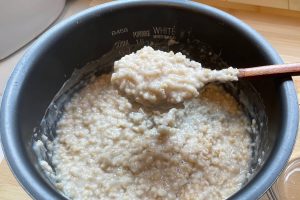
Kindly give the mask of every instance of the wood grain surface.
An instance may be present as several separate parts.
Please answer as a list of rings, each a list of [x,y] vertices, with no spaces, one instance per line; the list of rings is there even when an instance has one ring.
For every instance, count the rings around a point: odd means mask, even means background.
[[[239,6],[235,5],[235,9],[231,8],[226,8],[223,4],[220,8],[239,18],[247,23],[255,29],[265,37],[273,46],[279,53],[283,59],[287,63],[300,62],[300,22],[299,13],[294,14],[287,14],[287,16],[278,14],[269,10],[263,13],[264,9],[259,9],[255,8],[250,10],[248,6],[247,9],[239,9]],[[30,198],[18,183],[14,177],[9,169],[5,160],[0,164],[0,200],[7,200],[18,199],[26,200]],[[291,159],[293,159],[300,156],[300,139],[298,136]],[[293,77],[297,89],[298,97],[300,97],[300,77]],[[101,3],[101,0],[90,1],[95,5],[97,1],[97,3]],[[69,5],[68,9],[77,9]],[[209,1],[204,1],[198,0],[201,2],[209,3]],[[245,6],[241,6],[241,8],[245,8]]]
[[[1,165],[0,163],[0,199],[3,200],[27,200],[31,199],[29,196],[23,189],[16,180],[5,161],[2,161]]]

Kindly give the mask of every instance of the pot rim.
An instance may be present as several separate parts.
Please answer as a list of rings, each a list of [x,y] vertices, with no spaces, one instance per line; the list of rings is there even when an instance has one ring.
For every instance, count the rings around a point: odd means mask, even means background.
[[[209,15],[226,22],[230,24],[253,41],[260,45],[259,46],[269,57],[272,63],[277,64],[284,63],[278,54],[265,39],[249,26],[240,20],[218,9],[203,4],[192,2],[173,0],[147,1],[139,0],[132,0],[124,2],[111,2],[96,6],[83,11],[59,23],[47,31],[34,42],[18,63],[8,81],[6,87],[1,104],[0,117],[0,127],[2,146],[7,161],[12,171],[19,182],[31,197],[35,199],[58,199],[63,198],[59,192],[45,184],[45,181],[39,177],[32,176],[35,170],[29,167],[24,161],[25,159],[20,151],[17,150],[18,141],[15,140],[18,133],[18,127],[13,126],[14,120],[18,114],[17,102],[22,88],[22,83],[26,78],[26,74],[30,73],[32,62],[39,57],[41,49],[45,49],[53,41],[59,36],[82,20],[87,20],[102,13],[111,12],[129,7],[150,6],[156,5],[159,6],[168,6],[181,8]],[[281,97],[283,113],[282,130],[283,134],[279,142],[278,139],[268,160],[260,171],[248,184],[228,199],[258,199],[272,184],[277,178],[285,166],[292,152],[297,134],[298,122],[298,104],[296,92],[291,77],[283,77],[279,89]]]

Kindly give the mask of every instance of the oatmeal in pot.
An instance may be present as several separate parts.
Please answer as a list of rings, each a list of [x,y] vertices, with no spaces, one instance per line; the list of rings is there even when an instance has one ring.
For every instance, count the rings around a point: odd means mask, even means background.
[[[130,200],[175,199],[185,200],[195,199],[212,200],[225,199],[240,189],[245,181],[248,172],[251,155],[249,130],[251,124],[236,99],[223,89],[222,84],[210,83],[200,90],[194,89],[200,87],[192,80],[182,87],[175,85],[184,82],[184,78],[176,73],[191,73],[183,69],[157,70],[157,74],[144,72],[134,80],[130,73],[139,73],[135,70],[128,69],[129,73],[125,76],[124,71],[120,72],[123,65],[136,64],[128,58],[119,61],[116,65],[120,65],[114,75],[108,74],[95,78],[86,86],[73,96],[70,102],[66,104],[64,113],[57,125],[57,136],[53,143],[53,154],[52,161],[55,171],[56,187],[72,199],[85,200],[98,199],[126,199]],[[158,87],[148,94],[154,95],[157,101],[166,97],[173,101],[183,101],[183,106],[167,110],[151,109],[133,101],[129,101],[127,97],[119,94],[115,84],[128,89],[135,90],[135,84],[145,80],[145,85],[139,91],[128,92],[143,101],[150,101],[147,95],[142,94],[148,83],[153,81]],[[177,60],[191,66],[191,71],[197,71],[198,64],[193,61],[187,61],[183,54],[162,54],[159,58],[163,64]],[[172,81],[160,85],[158,76],[168,76],[170,72]],[[225,75],[229,80],[235,79],[231,72],[223,71]],[[160,87],[166,87],[164,94],[160,94]],[[150,53],[144,56],[156,56]],[[171,92],[179,92],[177,96]],[[187,98],[190,94],[194,98]]]

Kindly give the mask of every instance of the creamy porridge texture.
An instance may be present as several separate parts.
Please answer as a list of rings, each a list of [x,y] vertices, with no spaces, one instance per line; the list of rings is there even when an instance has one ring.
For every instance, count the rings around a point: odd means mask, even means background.
[[[248,170],[251,156],[249,131],[250,123],[235,99],[218,84],[209,84],[202,89],[198,97],[184,101],[182,108],[173,108],[167,111],[153,110],[130,101],[125,97],[121,96],[111,83],[111,75],[107,74],[94,79],[84,88],[73,96],[71,100],[65,107],[65,112],[57,126],[57,137],[54,142],[52,160],[56,174],[57,188],[73,199],[84,200],[101,199],[138,200],[193,199],[214,200],[227,198],[239,189],[245,180]],[[189,87],[179,90],[183,91]]]
[[[221,70],[211,70],[206,68],[202,68],[201,64],[191,60],[181,53],[165,52],[158,50],[154,50],[152,47],[146,46],[140,50],[124,57],[114,63],[114,72],[112,75],[112,83],[119,91],[135,101],[145,105],[151,105],[174,104],[180,103],[186,100],[199,96],[199,89],[209,82],[220,81],[220,82],[229,81],[234,81],[238,80],[238,70],[232,67]]]

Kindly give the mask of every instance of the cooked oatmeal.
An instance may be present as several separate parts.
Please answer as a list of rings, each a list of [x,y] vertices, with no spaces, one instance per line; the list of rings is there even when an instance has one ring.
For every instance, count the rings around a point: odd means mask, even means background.
[[[250,122],[235,99],[218,84],[209,84],[202,89],[199,96],[183,102],[183,108],[173,108],[167,111],[153,110],[130,101],[126,97],[119,95],[117,90],[112,86],[111,80],[117,80],[109,75],[102,75],[92,81],[84,88],[73,96],[71,100],[65,107],[65,111],[57,126],[57,136],[54,141],[52,162],[56,173],[57,188],[72,199],[85,200],[102,199],[137,200],[194,199],[212,200],[225,199],[241,188],[247,175],[251,155],[249,134]],[[174,91],[179,91],[179,99],[186,99],[187,95],[195,96],[197,86],[192,79],[187,85]],[[190,62],[192,72],[199,64],[192,61],[186,61],[184,55],[168,53],[179,59],[181,63]],[[177,81],[175,73],[191,73],[184,70],[169,69],[166,73],[171,73]],[[155,90],[154,96],[161,97]],[[142,79],[148,74],[144,73]],[[174,101],[179,100],[174,96]],[[178,77],[179,81],[184,77]],[[184,90],[188,90],[185,95]]]
[[[123,57],[114,63],[114,72],[111,79],[112,83],[121,93],[126,95],[129,98],[144,105],[160,105],[177,104],[189,99],[199,96],[199,89],[208,83],[217,81],[221,82],[238,80],[238,70],[231,67],[221,70],[214,70],[203,68],[200,63],[191,60],[181,53],[165,52],[158,50],[154,50],[152,47],[146,46],[134,53],[132,53]]]

